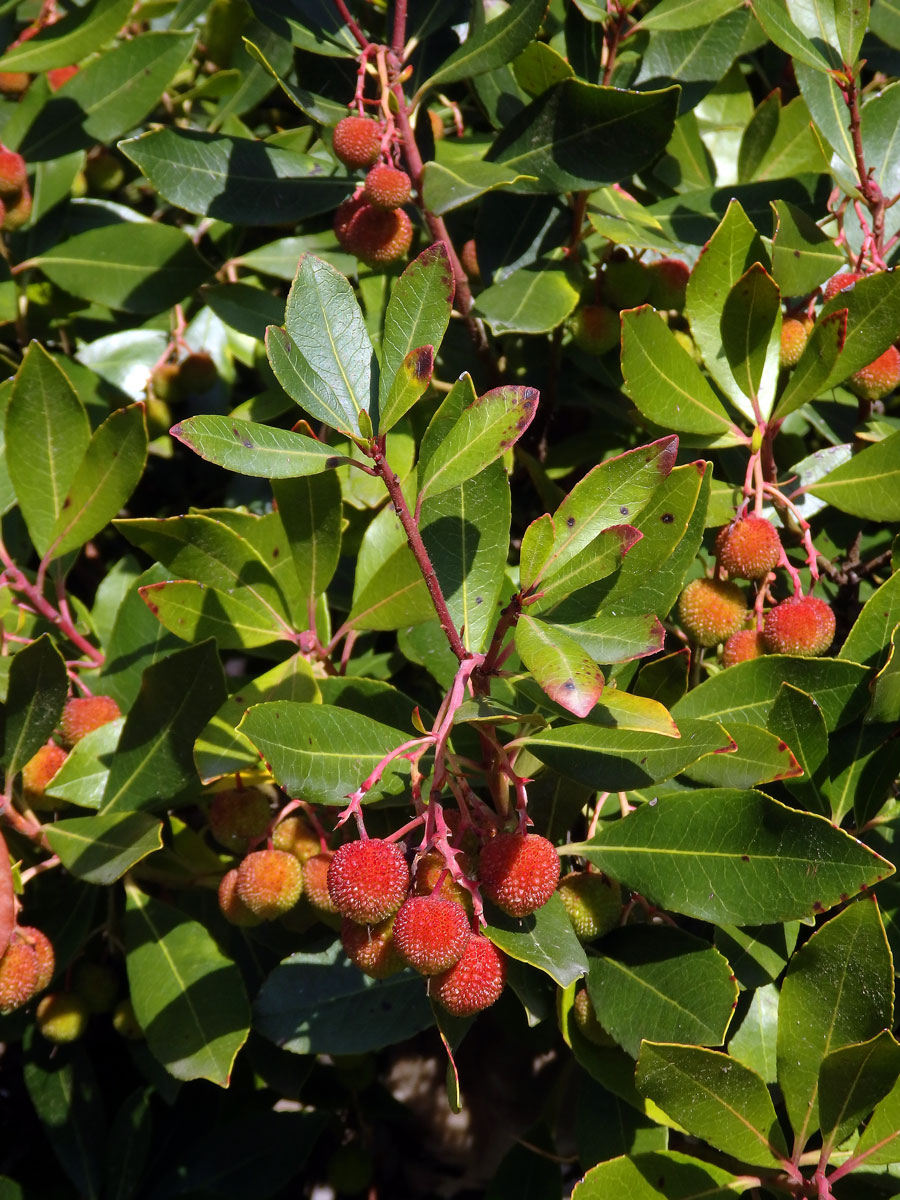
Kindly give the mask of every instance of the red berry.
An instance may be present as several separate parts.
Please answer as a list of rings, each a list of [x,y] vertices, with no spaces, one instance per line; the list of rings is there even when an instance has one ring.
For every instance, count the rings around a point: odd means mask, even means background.
[[[874,361],[861,368],[849,377],[848,386],[857,395],[866,400],[875,401],[882,399],[893,391],[900,382],[900,352],[892,345]]]
[[[433,975],[447,970],[458,961],[472,933],[466,911],[461,904],[436,896],[414,896],[404,902],[395,916],[393,934],[398,951],[408,964],[424,975]]]
[[[54,92],[64,85],[71,78],[78,73],[79,69],[77,65],[70,65],[51,69],[47,71],[47,80],[50,90]]]
[[[744,622],[747,612],[743,593],[734,583],[700,578],[691,581],[684,589],[679,600],[679,617],[682,627],[692,640],[702,646],[712,646],[726,639],[738,630]]]
[[[235,889],[237,894],[250,912],[264,920],[273,920],[292,909],[302,893],[303,883],[302,867],[294,856],[286,852],[272,849],[256,851],[247,855],[239,865]]]
[[[231,924],[241,927],[251,927],[259,924],[261,919],[249,910],[237,893],[236,888],[239,869],[235,868],[226,873],[221,879],[218,890],[218,898],[220,909],[225,917]]]
[[[409,202],[411,191],[411,180],[406,172],[387,165],[377,165],[370,170],[365,178],[364,197],[369,203],[379,208],[388,209],[398,208]]]
[[[70,748],[90,732],[117,719],[122,715],[118,705],[114,699],[108,696],[98,696],[71,698],[65,705],[60,724],[60,736],[65,745]]]
[[[31,946],[35,954],[37,963],[37,977],[35,985],[35,995],[48,987],[55,971],[55,956],[53,946],[48,937],[40,930],[34,927],[20,926],[15,932],[14,937],[27,943]]]
[[[342,248],[352,253],[353,249],[352,234],[353,221],[360,211],[367,204],[361,196],[352,196],[343,201],[336,210],[333,225],[334,232]]]
[[[807,343],[811,325],[793,318],[786,318],[782,324],[779,363],[781,368],[792,368],[798,363]]]
[[[450,1013],[459,1017],[470,1016],[492,1005],[502,993],[506,977],[506,966],[504,957],[488,939],[481,935],[474,935],[469,938],[458,962],[448,970],[434,977],[430,985],[430,994]]]
[[[0,197],[11,198],[18,196],[27,185],[27,168],[24,158],[16,152],[9,149],[0,144]]]
[[[766,519],[754,514],[750,514],[719,530],[716,540],[716,551],[719,561],[731,576],[752,580],[762,580],[777,564],[781,555],[781,544],[777,529]]]
[[[579,348],[592,355],[603,355],[619,345],[621,336],[620,318],[616,311],[606,305],[584,305],[575,312],[571,324],[573,340]]]
[[[381,127],[379,123],[366,117],[348,116],[339,121],[334,130],[333,137],[333,149],[340,161],[350,168],[363,168],[371,166],[376,162],[381,152]]]
[[[571,872],[561,879],[558,889],[578,938],[582,941],[593,941],[618,926],[622,911],[620,885],[598,872]]]
[[[304,894],[313,908],[321,912],[334,914],[338,911],[330,896],[327,880],[328,871],[333,855],[330,851],[315,854],[302,864],[303,890]]]
[[[14,938],[7,947],[0,961],[0,1014],[5,1015],[24,1005],[36,994],[39,975],[39,963],[34,948],[26,942]]]
[[[341,927],[341,941],[348,958],[359,970],[373,978],[379,979],[387,977],[404,969],[405,965],[395,946],[392,932],[394,919],[393,915],[386,920],[373,926],[361,925],[345,918]]]
[[[361,925],[378,924],[396,912],[405,898],[410,882],[409,870],[403,853],[395,844],[379,839],[367,839],[342,844],[335,852],[328,870],[327,885],[333,903],[340,914]]]
[[[211,831],[216,841],[226,848],[240,852],[246,851],[251,843],[265,835],[271,819],[268,797],[257,788],[230,789],[216,793],[211,803],[208,816]]]
[[[31,77],[28,73],[22,72],[0,72],[0,95],[16,96],[26,91],[31,81]]]
[[[390,263],[406,255],[412,242],[413,228],[409,215],[402,209],[398,208],[389,210],[379,209],[364,203],[351,222],[346,248],[367,264],[373,265]]]
[[[55,807],[60,802],[44,800],[46,789],[68,756],[67,752],[51,741],[40,748],[37,752],[25,765],[22,772],[22,782],[25,799],[31,807],[39,809]]]
[[[278,824],[273,832],[272,843],[274,848],[291,853],[303,863],[321,851],[320,839],[302,816],[289,816]]]
[[[666,258],[646,264],[645,270],[650,281],[647,299],[650,304],[659,309],[681,312],[685,304],[687,284],[690,277],[690,268],[681,260]]]
[[[832,277],[825,286],[824,293],[824,299],[826,303],[839,293],[850,288],[859,280],[864,276],[856,272],[842,272]]]
[[[486,843],[479,859],[479,875],[483,893],[507,914],[517,917],[528,915],[544,905],[556,889],[560,875],[560,861],[556,849],[546,838],[535,834],[501,833]]]
[[[764,622],[763,637],[769,652],[807,657],[822,655],[830,646],[835,634],[835,616],[828,604],[819,598],[808,596],[793,596],[769,611]]]
[[[741,630],[730,637],[725,643],[722,653],[722,662],[724,667],[729,667],[741,662],[760,657],[766,652],[764,638],[755,630]]]

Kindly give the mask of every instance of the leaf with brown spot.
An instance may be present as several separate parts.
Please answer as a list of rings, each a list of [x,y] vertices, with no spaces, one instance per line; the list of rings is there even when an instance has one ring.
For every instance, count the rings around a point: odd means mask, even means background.
[[[516,628],[515,645],[520,658],[543,690],[551,699],[576,716],[585,717],[597,702],[603,690],[603,675],[596,663],[572,637],[526,614],[520,618]]]

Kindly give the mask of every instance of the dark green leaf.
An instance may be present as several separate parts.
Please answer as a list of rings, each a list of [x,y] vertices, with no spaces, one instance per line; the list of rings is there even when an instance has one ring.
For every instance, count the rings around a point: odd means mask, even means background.
[[[842,269],[845,260],[844,256],[831,239],[819,229],[818,225],[799,209],[785,201],[777,200],[772,205],[775,221],[775,228],[772,251],[772,273],[783,294],[787,296],[804,296]]]
[[[775,984],[768,984],[754,989],[749,1004],[737,1029],[728,1040],[728,1053],[744,1065],[755,1072],[768,1084],[774,1084],[777,1078],[776,1051],[777,1019],[779,993]]]
[[[78,62],[114,36],[127,20],[133,6],[133,0],[97,0],[97,2],[68,15],[68,19],[47,26],[35,37],[9,49],[0,60],[0,70],[38,72]]]
[[[273,481],[273,490],[282,524],[288,539],[302,599],[308,614],[313,610],[316,599],[330,583],[338,563],[341,543],[342,514],[340,482],[334,473],[290,481]]]
[[[866,602],[838,654],[840,659],[863,664],[876,670],[883,666],[888,657],[892,631],[900,621],[900,572],[895,572],[882,584]]]
[[[897,1162],[900,1148],[900,1083],[898,1083],[876,1109],[861,1138],[855,1149],[855,1155],[869,1165]]]
[[[839,53],[821,38],[821,30],[817,29],[812,41],[797,21],[798,6],[789,6],[781,0],[754,0],[753,11],[768,38],[793,58],[819,72],[826,72],[841,65]],[[822,12],[821,6],[816,6],[817,14]]]
[[[454,158],[452,163],[439,163],[433,160],[425,164],[423,183],[423,195],[425,203],[431,212],[441,215],[458,208],[488,192],[516,184],[525,178],[516,171],[495,163],[483,161],[478,154],[469,153],[466,157]],[[531,44],[544,46],[543,42]]]
[[[731,724],[729,731],[735,744],[735,749],[727,754],[711,756],[686,769],[685,773],[694,781],[715,787],[746,788],[772,781],[790,778],[800,774],[801,770],[789,746],[778,735],[756,725],[744,722]]]
[[[889,1094],[900,1075],[900,1046],[887,1029],[867,1042],[846,1046],[831,1052],[823,1059],[819,1076],[820,1121],[826,1143],[832,1146],[838,1145],[870,1114],[877,1104]]]
[[[828,751],[828,732],[823,715],[816,700],[808,693],[788,683],[782,683],[768,717],[767,729],[784,741],[793,753],[803,772],[803,778],[790,780],[786,786],[810,811],[828,814],[831,808],[821,789]]]
[[[774,416],[783,418],[823,392],[841,354],[846,339],[847,315],[845,310],[839,310],[819,320],[814,325],[800,359],[793,370],[775,409]]]
[[[36,1036],[23,1073],[28,1095],[55,1155],[75,1188],[77,1195],[85,1200],[100,1200],[106,1131],[100,1088],[88,1053],[80,1046],[72,1047],[68,1054],[51,1056],[45,1043]]]
[[[572,273],[561,266],[544,261],[516,271],[481,292],[476,300],[476,310],[496,335],[512,333],[538,334],[548,332],[559,326],[574,310],[579,300],[579,289]]]
[[[116,881],[137,862],[162,846],[162,827],[159,820],[144,813],[130,812],[117,812],[112,814],[63,819],[48,826],[47,837],[52,848],[68,871],[89,883],[107,885]]]
[[[778,377],[781,330],[781,311],[780,294],[776,283],[760,263],[754,263],[733,285],[724,302],[721,320],[722,345],[734,378],[744,395],[758,403],[764,417],[770,413]]]
[[[68,679],[64,660],[50,636],[44,634],[13,656],[9,672],[9,679],[3,717],[3,759],[7,776],[6,789],[7,795],[13,778],[48,739],[56,726],[66,699]]]
[[[530,965],[546,973],[563,988],[586,973],[588,960],[577,937],[560,896],[554,893],[546,904],[528,916],[521,918],[511,917],[493,908],[487,912],[488,924],[483,931],[496,945],[512,958]]]
[[[847,309],[847,331],[842,351],[824,386],[830,386],[841,382],[854,372],[869,364],[900,338],[900,277],[891,272],[879,272],[860,279],[849,290],[840,292],[825,304],[820,315],[820,319],[843,309]]]
[[[133,1200],[138,1191],[143,1178],[152,1140],[152,1115],[149,1101],[152,1093],[151,1088],[139,1087],[124,1100],[113,1121],[107,1146],[106,1179],[105,1196],[110,1200]]]
[[[510,62],[529,44],[539,28],[547,6],[546,0],[522,0],[474,32],[470,32],[460,47],[449,56],[423,86],[422,90],[461,79],[473,77]]]

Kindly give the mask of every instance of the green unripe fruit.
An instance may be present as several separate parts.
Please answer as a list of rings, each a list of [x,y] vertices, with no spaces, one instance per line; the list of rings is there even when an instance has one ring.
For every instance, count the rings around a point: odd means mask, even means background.
[[[254,788],[234,789],[220,791],[214,795],[209,812],[209,822],[212,835],[219,844],[228,849],[241,852],[247,850],[251,842],[264,836],[271,818],[269,800],[266,794]]]
[[[284,819],[276,826],[272,836],[272,847],[292,854],[303,863],[321,852],[320,839],[305,819],[299,815],[292,815]]]
[[[118,190],[126,180],[125,171],[122,163],[115,155],[106,150],[102,150],[88,158],[85,168],[85,174],[88,185],[91,190],[104,193],[110,193]]]
[[[332,1156],[328,1164],[327,1175],[329,1184],[339,1195],[357,1195],[369,1187],[373,1177],[373,1156],[363,1147],[355,1142],[339,1148]]]
[[[122,1000],[116,1005],[112,1017],[112,1024],[117,1033],[125,1039],[135,1041],[144,1039],[144,1033],[136,1017],[132,1002],[127,998]]]
[[[635,308],[647,299],[651,281],[643,264],[635,259],[624,257],[613,259],[607,264],[603,274],[603,287],[604,297],[610,305],[618,309]]]
[[[102,964],[84,961],[79,964],[74,973],[73,988],[76,995],[80,997],[91,1014],[99,1014],[111,1011],[115,1005],[119,992],[119,980],[114,970]]]
[[[188,355],[181,363],[179,367],[179,381],[183,393],[190,394],[202,394],[208,391],[215,385],[219,378],[217,368],[211,356],[205,353],[200,352]]]
[[[650,263],[645,268],[649,281],[647,301],[657,309],[680,312],[684,309],[686,290],[691,271],[686,264],[680,260],[667,258]]]
[[[166,402],[151,394],[145,402],[148,436],[151,441],[167,434],[173,423],[170,407]]]
[[[156,367],[151,371],[148,381],[147,388],[148,394],[161,401],[170,402],[181,398],[180,376],[179,365],[172,363],[167,363]]]
[[[616,1043],[599,1022],[589,995],[586,988],[581,988],[576,994],[573,1006],[573,1011],[576,1025],[583,1036],[595,1045],[605,1048],[615,1047]]]
[[[621,334],[620,318],[617,312],[606,305],[584,305],[576,311],[571,321],[572,338],[579,348],[592,355],[603,355],[619,345]]]
[[[44,1038],[57,1044],[67,1044],[79,1040],[85,1033],[89,1018],[89,1011],[82,997],[72,993],[54,993],[46,996],[39,1002],[36,1014],[36,1023],[39,1031]]]
[[[562,877],[558,889],[578,938],[583,942],[593,941],[618,926],[621,914],[621,890],[619,884],[596,872],[574,872]]]

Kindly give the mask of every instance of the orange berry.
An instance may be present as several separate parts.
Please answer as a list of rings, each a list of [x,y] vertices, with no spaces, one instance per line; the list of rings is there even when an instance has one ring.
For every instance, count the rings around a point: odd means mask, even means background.
[[[384,978],[403,970],[406,965],[397,951],[392,934],[394,919],[393,915],[384,921],[370,926],[360,924],[345,918],[341,927],[341,939],[344,950],[351,962],[366,975],[378,979]]]
[[[336,156],[347,166],[354,169],[372,166],[377,160],[381,152],[381,127],[379,123],[369,118],[357,116],[348,116],[339,121],[334,130],[333,137],[333,146]]]
[[[24,158],[18,153],[7,148],[0,143],[0,197],[7,198],[17,197],[27,185],[27,168]]]
[[[70,748],[90,732],[117,719],[122,715],[118,705],[112,697],[100,695],[87,697],[77,697],[68,700],[64,708],[60,724],[60,735],[64,744]]]
[[[781,544],[777,529],[766,519],[754,514],[750,514],[719,530],[716,540],[716,551],[719,561],[731,576],[752,580],[762,580],[777,564],[781,555]]]
[[[558,889],[578,938],[582,941],[592,941],[602,936],[618,925],[622,910],[620,885],[598,872],[571,872],[560,880]]]
[[[247,855],[239,865],[235,888],[237,895],[254,915],[264,920],[272,920],[286,913],[297,903],[303,888],[303,873],[301,865],[294,856],[286,852],[272,849],[256,851]]]
[[[330,896],[338,912],[361,925],[378,924],[396,912],[406,897],[410,880],[409,871],[404,855],[397,845],[380,839],[366,839],[343,844],[335,851],[328,870],[327,883]]]
[[[44,801],[46,789],[68,756],[66,751],[51,741],[40,748],[36,753],[25,765],[22,772],[22,783],[25,799],[33,808],[42,809],[55,807],[61,802],[50,800]]]
[[[419,859],[416,865],[414,879],[414,891],[416,895],[426,896],[433,893],[438,884],[438,880],[442,880],[438,894],[441,898],[454,901],[470,908],[472,897],[468,890],[456,882],[447,870],[443,856],[437,851],[430,851]],[[464,855],[456,860],[463,871],[468,873],[468,856]]]
[[[376,208],[364,203],[351,222],[348,243],[345,247],[370,266],[390,263],[406,255],[412,242],[413,228],[409,215],[401,208],[388,210]]]
[[[302,863],[303,892],[312,907],[320,912],[334,914],[338,911],[330,895],[327,879],[328,871],[334,853],[330,851],[315,854]]]
[[[47,80],[51,91],[54,92],[64,85],[68,80],[78,73],[79,69],[77,65],[70,65],[51,69],[47,71]]]
[[[275,827],[272,838],[273,848],[290,852],[303,863],[319,853],[321,848],[320,840],[303,816],[294,815],[286,818]]]
[[[584,305],[574,313],[571,323],[573,340],[580,349],[592,355],[603,355],[619,345],[621,336],[620,318],[616,311],[605,305]]]
[[[431,978],[430,995],[453,1015],[460,1017],[471,1016],[496,1002],[503,990],[506,978],[505,957],[484,935],[471,935],[458,962],[448,970]]]
[[[560,860],[555,847],[545,838],[537,834],[501,833],[486,843],[482,850],[479,861],[479,876],[483,893],[500,908],[511,916],[520,917],[530,914],[545,904],[556,889],[560,875]]]
[[[782,324],[779,361],[780,368],[792,368],[797,364],[806,346],[809,335],[809,325],[794,318],[786,318]]]
[[[260,838],[265,834],[271,820],[269,800],[266,794],[255,788],[230,789],[216,793],[210,806],[208,817],[212,835],[219,844],[234,851],[243,852],[247,850],[251,842]]]
[[[371,204],[379,208],[388,209],[399,208],[409,201],[411,193],[411,180],[406,172],[387,165],[377,165],[368,172],[364,186],[364,197]]]
[[[834,613],[825,601],[811,596],[794,596],[779,604],[768,612],[764,621],[763,637],[768,650],[773,653],[796,655],[805,657],[822,655],[829,648],[834,637],[836,624]]]
[[[666,258],[646,264],[645,271],[650,280],[647,301],[657,309],[681,312],[685,305],[687,283],[690,277],[690,268],[681,260]]]
[[[447,970],[458,961],[472,933],[465,908],[456,902],[436,896],[413,896],[404,901],[394,919],[393,933],[395,944],[402,958],[416,970],[425,975],[434,975]]]
[[[26,91],[31,81],[31,77],[28,73],[22,72],[0,72],[0,94],[10,96],[17,96]]]
[[[741,662],[762,656],[766,651],[765,642],[761,634],[754,630],[741,630],[734,634],[725,642],[722,653],[722,662],[724,667],[729,667]]]
[[[23,940],[31,946],[35,954],[37,963],[37,976],[35,986],[35,994],[44,990],[49,986],[55,970],[55,956],[53,946],[48,937],[40,930],[34,927],[19,926],[14,935],[18,940]]]
[[[849,377],[848,386],[857,396],[870,401],[877,401],[890,394],[900,382],[900,352],[892,345],[872,362],[861,368]]]
[[[251,927],[259,924],[261,920],[244,903],[236,891],[238,868],[227,871],[221,879],[218,890],[218,898],[220,909],[227,920],[232,924],[239,927]]]
[[[702,646],[712,646],[725,640],[739,629],[744,622],[747,612],[743,593],[734,583],[700,578],[691,581],[682,592],[678,607],[680,623],[691,639]]]
[[[826,283],[824,290],[824,300],[826,303],[839,293],[851,288],[857,281],[864,277],[862,274],[855,272],[843,272],[835,275]]]
[[[26,942],[14,938],[9,944],[0,961],[0,1014],[5,1015],[24,1005],[36,994],[39,977],[39,964],[34,948]]]

